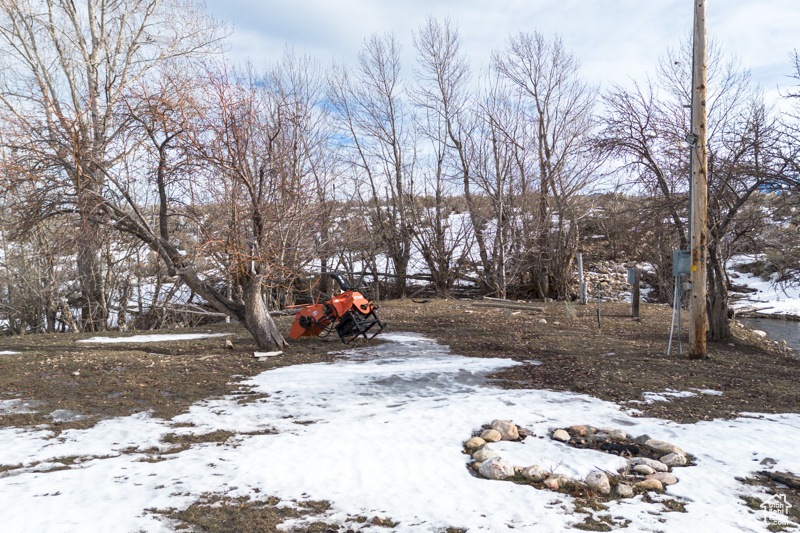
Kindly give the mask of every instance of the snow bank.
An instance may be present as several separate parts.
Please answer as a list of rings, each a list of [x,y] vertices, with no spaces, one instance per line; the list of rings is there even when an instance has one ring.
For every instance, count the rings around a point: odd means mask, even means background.
[[[777,282],[777,274],[773,274],[768,281],[752,274],[737,272],[738,277],[734,280],[737,285],[744,285],[751,289],[756,289],[755,293],[746,293],[744,297],[731,303],[730,308],[735,309],[741,309],[745,308],[757,311],[761,314],[770,315],[789,315],[800,316],[800,285],[795,285]],[[728,263],[728,267],[733,269],[737,265],[756,261],[763,258],[759,256],[745,255],[733,257]]]

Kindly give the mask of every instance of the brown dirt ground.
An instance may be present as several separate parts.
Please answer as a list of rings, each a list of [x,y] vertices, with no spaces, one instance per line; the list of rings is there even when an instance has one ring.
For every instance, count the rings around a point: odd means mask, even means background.
[[[233,393],[247,394],[237,382],[271,368],[330,360],[325,354],[331,350],[332,343],[317,339],[295,344],[282,355],[260,363],[251,356],[258,349],[249,334],[239,324],[221,324],[204,327],[179,330],[123,333],[109,332],[99,335],[115,337],[154,333],[231,333],[227,336],[187,341],[111,344],[77,343],[76,340],[95,336],[91,334],[46,334],[0,338],[0,351],[18,351],[19,355],[0,355],[0,399],[22,398],[42,402],[37,413],[0,415],[0,425],[11,426],[49,425],[55,431],[71,428],[87,428],[102,419],[151,410],[154,416],[169,419],[185,411],[191,404],[203,399]],[[45,415],[57,409],[69,409],[89,416],[76,422],[55,423]],[[234,345],[234,350],[224,349],[225,339],[230,339]]]

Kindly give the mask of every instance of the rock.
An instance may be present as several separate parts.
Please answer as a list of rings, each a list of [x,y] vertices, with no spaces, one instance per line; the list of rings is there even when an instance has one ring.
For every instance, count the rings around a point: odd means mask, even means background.
[[[522,440],[528,437],[533,435],[533,433],[530,429],[520,427],[519,429],[518,427],[518,432],[520,440]]]
[[[767,334],[765,331],[759,330],[753,330],[753,333],[759,337],[761,337],[763,338],[767,336]]]
[[[593,491],[605,495],[609,495],[611,491],[610,483],[605,473],[601,471],[593,471],[589,474],[588,474],[585,481],[587,486]]]
[[[644,464],[640,464],[633,467],[633,471],[637,474],[643,475],[647,476],[655,473],[655,470],[651,467]]]
[[[485,440],[479,437],[473,437],[467,441],[464,445],[465,449],[471,454],[486,444]]]
[[[569,480],[564,476],[559,474],[555,474],[550,476],[544,480],[545,487],[551,490],[557,490]]]
[[[573,426],[570,426],[567,430],[570,435],[579,436],[588,436],[595,432],[593,430],[590,426],[582,425],[577,425]]]
[[[687,459],[685,455],[675,453],[671,453],[660,458],[660,461],[668,466],[672,467],[677,466],[685,466],[687,463]]]
[[[514,476],[514,466],[507,461],[499,457],[495,457],[483,462],[480,464],[478,471],[480,475],[488,479],[502,480]]]
[[[646,479],[635,484],[634,487],[644,490],[659,490],[659,491],[663,490],[663,485],[659,480],[655,479]]]
[[[547,320],[543,318],[542,318],[538,320],[538,323],[543,324],[547,324]]]
[[[224,348],[227,349],[233,350],[234,348],[234,346],[231,340],[230,339],[226,339],[224,344]]]
[[[617,442],[623,442],[627,440],[627,435],[625,431],[620,429],[614,429],[608,433],[610,439]]]
[[[652,468],[657,472],[665,472],[670,469],[663,463],[659,461],[652,459],[641,457],[635,457],[630,460],[632,466],[643,464],[648,466]]]
[[[634,494],[633,488],[629,485],[620,483],[615,488],[615,495],[620,498],[631,498]]]
[[[484,448],[479,449],[472,454],[473,459],[478,462],[482,462],[492,458],[499,457],[499,455],[493,451],[489,449],[484,447]]]
[[[517,426],[510,421],[504,420],[494,420],[491,424],[491,428],[497,431],[501,434],[502,440],[510,440],[514,441],[519,440],[520,437]]]
[[[653,439],[651,439],[645,442],[645,446],[652,451],[659,454],[663,455],[667,455],[671,453],[686,455],[685,452],[678,447],[672,444],[666,442]]]
[[[566,430],[561,429],[557,429],[559,430],[554,431],[551,437],[552,439],[557,440],[563,442],[568,442],[570,439],[570,437]]]
[[[524,469],[521,473],[522,476],[531,481],[536,482],[540,482],[547,478],[549,474],[545,469],[538,465],[534,465]]]
[[[678,482],[677,478],[672,474],[668,472],[660,472],[647,476],[646,480],[657,480],[663,485],[672,485]]]
[[[488,429],[481,433],[480,438],[487,442],[497,442],[502,440],[502,435],[496,430],[492,429]]]
[[[73,371],[71,374],[74,376],[80,376],[80,371]]]
[[[644,434],[634,439],[634,443],[641,446],[645,445],[645,444],[648,440],[652,440],[650,436],[646,434]]]

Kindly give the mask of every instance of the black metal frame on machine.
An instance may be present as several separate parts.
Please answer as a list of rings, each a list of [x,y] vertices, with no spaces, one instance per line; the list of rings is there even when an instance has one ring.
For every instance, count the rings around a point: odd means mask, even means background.
[[[370,340],[379,334],[384,329],[384,325],[380,320],[375,312],[375,306],[367,313],[363,314],[349,310],[343,314],[335,328],[342,342],[346,344],[358,337],[363,335],[366,340]],[[376,325],[380,328],[369,337],[366,333]]]

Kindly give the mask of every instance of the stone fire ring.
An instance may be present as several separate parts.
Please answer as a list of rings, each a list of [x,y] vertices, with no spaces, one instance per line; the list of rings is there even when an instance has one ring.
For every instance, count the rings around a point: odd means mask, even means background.
[[[520,442],[533,434],[531,430],[520,427],[508,420],[494,420],[476,433],[464,443],[464,453],[470,455],[468,466],[480,477],[498,480],[509,480],[532,485],[538,488],[556,491],[584,493],[597,497],[629,498],[638,493],[652,491],[664,491],[666,487],[679,482],[672,469],[693,465],[692,457],[674,444],[654,439],[648,435],[632,436],[619,428],[597,428],[587,425],[580,425],[553,429],[548,432],[551,439],[573,447],[593,449],[622,456],[628,458],[628,464],[615,474],[599,470],[592,471],[582,480],[569,478],[538,465],[526,466],[513,465],[489,448],[489,444],[503,440]]]

